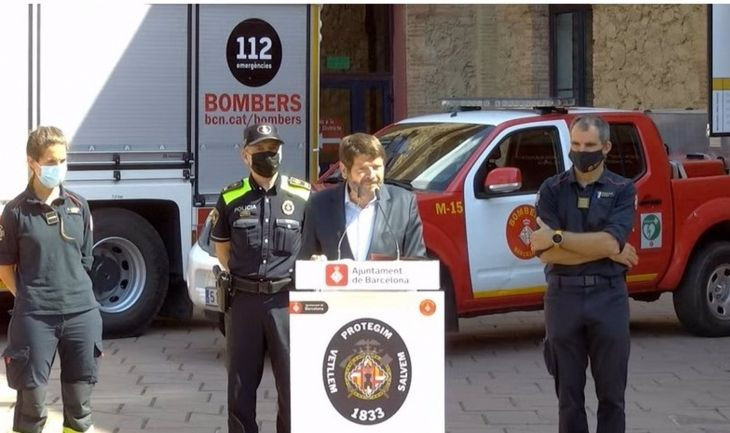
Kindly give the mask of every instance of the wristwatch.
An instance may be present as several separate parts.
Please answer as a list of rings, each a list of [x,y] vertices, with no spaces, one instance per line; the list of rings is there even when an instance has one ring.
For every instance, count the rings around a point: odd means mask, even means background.
[[[552,238],[553,246],[560,247],[560,246],[563,241],[563,234],[562,230],[556,230],[553,235]]]

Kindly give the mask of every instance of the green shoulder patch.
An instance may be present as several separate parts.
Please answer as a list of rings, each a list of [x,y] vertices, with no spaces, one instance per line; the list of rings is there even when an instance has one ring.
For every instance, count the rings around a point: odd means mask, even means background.
[[[249,183],[248,179],[245,179],[238,182],[236,182],[228,186],[221,194],[223,198],[226,205],[230,203],[237,198],[242,196],[252,189]]]

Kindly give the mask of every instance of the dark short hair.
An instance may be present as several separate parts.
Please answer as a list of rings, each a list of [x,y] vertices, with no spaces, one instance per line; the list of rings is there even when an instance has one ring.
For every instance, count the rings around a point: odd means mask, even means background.
[[[593,115],[577,116],[570,124],[570,132],[576,127],[583,131],[588,131],[591,127],[595,127],[598,132],[598,137],[601,144],[608,142],[610,139],[610,129],[608,123],[600,117]]]
[[[365,155],[373,159],[380,157],[384,159],[386,158],[385,150],[378,138],[372,135],[364,133],[355,133],[342,138],[339,148],[339,156],[340,160],[349,171],[351,169],[355,159],[361,155]]]
[[[40,126],[30,133],[27,141],[26,150],[26,155],[36,161],[41,158],[49,147],[60,144],[68,148],[68,143],[63,133],[59,128],[51,126]]]

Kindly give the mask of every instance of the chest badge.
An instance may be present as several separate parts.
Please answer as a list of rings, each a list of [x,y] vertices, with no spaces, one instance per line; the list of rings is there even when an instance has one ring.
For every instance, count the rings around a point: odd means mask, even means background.
[[[54,225],[58,223],[59,219],[58,214],[54,211],[48,211],[50,212],[46,212],[43,216],[45,220],[48,225]]]
[[[294,212],[295,208],[294,203],[290,200],[285,200],[282,204],[282,212],[286,215],[292,215]]]
[[[586,197],[578,197],[577,204],[577,208],[580,209],[588,209],[590,204],[590,198]]]
[[[79,207],[69,207],[68,206],[67,211],[69,215],[77,214],[81,214],[81,211]]]
[[[4,238],[5,234],[5,233],[4,229],[2,225],[0,225],[0,242],[2,242]]]
[[[236,208],[233,211],[239,214],[239,218],[247,218],[251,216],[252,215],[251,210],[252,209],[247,206],[245,209],[242,205]],[[252,208],[255,209],[255,206]]]
[[[613,198],[615,193],[612,191],[598,191],[597,194],[597,198]]]

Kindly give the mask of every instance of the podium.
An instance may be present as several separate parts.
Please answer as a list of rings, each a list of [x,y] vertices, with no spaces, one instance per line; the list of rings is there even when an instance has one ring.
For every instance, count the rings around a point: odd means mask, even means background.
[[[399,432],[440,433],[445,432],[444,373],[444,311],[443,292],[439,290],[439,263],[435,261],[297,261],[296,266],[296,290],[290,292],[291,433],[333,432],[342,433],[395,433]]]

